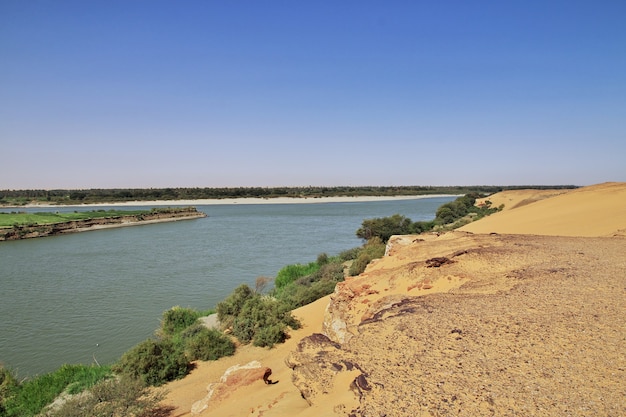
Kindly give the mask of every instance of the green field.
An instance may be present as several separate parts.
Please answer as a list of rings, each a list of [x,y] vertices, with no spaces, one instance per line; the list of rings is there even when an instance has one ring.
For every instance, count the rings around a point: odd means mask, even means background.
[[[63,213],[55,212],[44,212],[28,213],[22,212],[0,213],[0,228],[7,228],[15,226],[29,225],[30,226],[48,224],[62,223],[70,221],[112,217],[118,217],[132,215],[148,214],[152,212],[151,210],[94,210],[88,211]]]

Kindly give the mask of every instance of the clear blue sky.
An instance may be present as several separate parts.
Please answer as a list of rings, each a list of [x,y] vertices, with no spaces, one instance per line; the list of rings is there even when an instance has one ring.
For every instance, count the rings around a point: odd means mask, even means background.
[[[626,1],[543,1],[278,1],[0,0],[0,189],[352,185],[591,184],[608,181],[626,181]]]

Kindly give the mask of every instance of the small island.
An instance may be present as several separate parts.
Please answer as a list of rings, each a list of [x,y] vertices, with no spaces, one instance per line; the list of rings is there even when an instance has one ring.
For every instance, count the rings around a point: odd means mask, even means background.
[[[107,228],[130,226],[207,217],[205,213],[199,211],[194,207],[184,207],[180,208],[154,208],[150,210],[109,210],[77,211],[65,213],[55,212],[42,212],[30,213],[22,212],[0,213],[0,241],[15,240],[59,235],[61,234],[97,230]]]

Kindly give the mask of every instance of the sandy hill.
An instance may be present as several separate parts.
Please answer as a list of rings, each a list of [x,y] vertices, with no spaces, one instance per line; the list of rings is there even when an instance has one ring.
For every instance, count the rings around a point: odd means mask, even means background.
[[[450,233],[393,237],[386,257],[371,264],[364,273],[339,284],[332,295],[294,312],[305,324],[304,328],[292,333],[288,342],[271,350],[245,346],[233,357],[213,362],[201,362],[188,378],[170,384],[166,404],[173,406],[172,416],[493,416],[626,416],[626,236],[626,183],[608,183],[574,190],[537,191],[531,190],[508,191],[488,197],[494,205],[505,204],[504,211]],[[266,386],[259,376],[269,366],[277,383]]]
[[[464,226],[460,230],[476,233],[487,233],[494,232],[501,233],[570,236],[607,236],[626,233],[626,183],[605,183],[573,190],[515,190],[498,193],[488,198],[495,207],[504,204],[504,210],[480,221]]]

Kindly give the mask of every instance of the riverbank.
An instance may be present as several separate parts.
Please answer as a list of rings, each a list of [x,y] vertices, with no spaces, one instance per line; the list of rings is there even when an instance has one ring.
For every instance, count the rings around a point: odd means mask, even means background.
[[[412,200],[443,197],[456,197],[456,194],[437,194],[434,195],[392,196],[362,196],[322,197],[286,197],[264,198],[236,198],[214,199],[176,200],[160,200],[142,201],[138,200],[134,201],[99,203],[92,203],[77,205],[30,204],[19,206],[0,206],[0,208],[5,208],[9,209],[16,208],[44,208],[67,207],[118,207],[141,206],[177,206],[181,205],[188,206],[217,205],[252,204],[298,204],[368,202],[403,200]]]
[[[204,213],[200,212],[194,207],[185,207],[165,210],[159,209],[148,212],[138,214],[118,215],[107,217],[97,217],[79,220],[72,220],[46,224],[42,223],[18,225],[8,228],[0,228],[0,241],[17,240],[53,236],[64,234],[123,227],[202,218],[208,216]]]
[[[506,191],[492,199],[504,198],[507,209],[485,227],[489,217],[466,226],[467,231],[400,237],[389,244],[388,255],[372,263],[363,274],[338,285],[334,294],[293,313],[303,319],[304,327],[292,333],[287,343],[270,350],[246,346],[231,357],[212,362],[200,362],[189,377],[166,385],[169,392],[164,404],[174,408],[171,415],[226,416],[403,415],[508,415],[527,414],[572,415],[621,415],[626,411],[623,349],[626,338],[620,314],[626,308],[623,295],[615,289],[624,287],[625,265],[621,261],[626,246],[623,221],[626,200],[614,197],[625,195],[626,183],[607,183],[549,196]],[[208,392],[236,365],[246,365],[254,360],[272,369],[279,383],[267,386],[260,380],[228,386],[228,395],[207,399]],[[521,233],[532,223],[546,231]],[[519,224],[520,229],[502,235],[510,224]],[[596,213],[613,213],[606,218]]]

